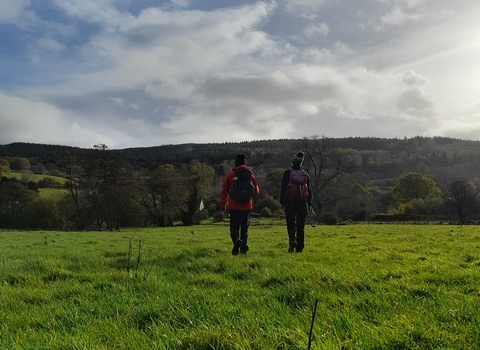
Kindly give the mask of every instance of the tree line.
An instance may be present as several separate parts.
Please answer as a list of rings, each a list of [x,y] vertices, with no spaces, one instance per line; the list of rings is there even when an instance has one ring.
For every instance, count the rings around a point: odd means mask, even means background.
[[[307,155],[303,167],[310,173],[314,190],[314,208],[320,220],[326,223],[353,221],[423,218],[439,220],[452,220],[462,224],[478,220],[479,181],[476,175],[480,169],[480,142],[444,138],[381,139],[377,138],[357,138],[333,139],[322,136],[312,136],[297,140],[269,140],[239,143],[170,145],[158,147],[117,150],[109,149],[107,145],[95,145],[91,150],[60,146],[25,144],[13,144],[0,146],[0,228],[31,228],[77,230],[117,230],[122,227],[185,225],[194,225],[207,218],[223,219],[218,207],[222,181],[233,166],[233,160],[238,153],[247,154],[247,165],[252,167],[262,192],[254,201],[254,214],[261,216],[283,215],[278,199],[283,171],[290,165],[291,156],[300,149]],[[8,176],[11,171],[65,176],[67,194],[59,200],[40,197],[38,191],[39,185],[48,186],[30,181],[27,175],[18,180]]]

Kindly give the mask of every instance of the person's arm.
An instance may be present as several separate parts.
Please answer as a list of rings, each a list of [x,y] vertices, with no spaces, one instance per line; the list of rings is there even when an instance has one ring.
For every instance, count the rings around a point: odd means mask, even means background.
[[[254,197],[258,195],[259,193],[259,189],[257,181],[255,176],[252,173],[252,183],[254,186],[254,195],[253,195]]]
[[[223,213],[226,210],[227,196],[230,190],[229,179],[230,181],[231,176],[232,172],[228,173],[224,180],[223,185],[222,183],[222,188],[220,202],[220,209]]]
[[[311,179],[308,173],[307,172],[307,177],[308,195],[308,205],[310,209],[312,207],[313,199],[313,191],[311,183]]]
[[[290,170],[285,170],[284,174],[283,175],[281,186],[280,201],[280,203],[282,206],[283,207],[285,203],[285,194],[289,181],[290,174]]]

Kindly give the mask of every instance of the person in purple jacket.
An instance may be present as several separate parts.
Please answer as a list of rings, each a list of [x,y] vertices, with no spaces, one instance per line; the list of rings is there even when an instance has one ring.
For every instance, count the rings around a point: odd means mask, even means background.
[[[301,168],[304,158],[304,152],[299,152],[292,157],[292,167],[284,171],[281,187],[280,202],[285,212],[286,218],[286,223],[289,240],[289,245],[288,252],[302,252],[305,244],[304,240],[305,234],[305,220],[312,205],[312,193],[311,180],[308,172]]]

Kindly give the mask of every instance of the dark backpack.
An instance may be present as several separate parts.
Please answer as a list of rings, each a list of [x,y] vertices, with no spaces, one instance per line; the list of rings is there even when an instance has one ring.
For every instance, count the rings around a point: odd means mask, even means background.
[[[234,170],[233,186],[228,196],[236,202],[241,204],[248,203],[254,194],[254,186],[252,180],[252,173],[249,169],[243,168]]]
[[[307,182],[308,178],[307,174],[304,170],[300,169],[301,170],[290,169],[289,183],[288,183],[286,191],[286,198],[290,200],[307,200],[308,196],[308,187]]]

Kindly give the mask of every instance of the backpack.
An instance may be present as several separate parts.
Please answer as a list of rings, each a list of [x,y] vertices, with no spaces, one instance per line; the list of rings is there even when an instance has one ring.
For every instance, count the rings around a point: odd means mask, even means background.
[[[254,186],[252,180],[252,173],[249,169],[243,168],[234,170],[233,186],[229,193],[229,197],[236,202],[241,204],[248,203],[254,194]]]
[[[308,189],[307,182],[308,178],[307,174],[304,170],[300,169],[301,170],[290,169],[289,183],[288,183],[285,197],[291,200],[307,200],[308,196]]]

